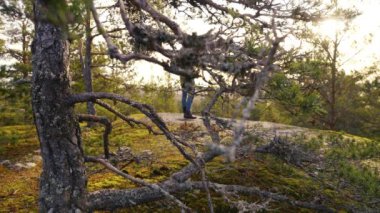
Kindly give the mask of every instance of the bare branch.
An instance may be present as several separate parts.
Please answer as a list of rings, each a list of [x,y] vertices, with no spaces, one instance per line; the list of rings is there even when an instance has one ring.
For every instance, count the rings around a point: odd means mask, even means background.
[[[137,5],[143,10],[144,10],[149,13],[152,17],[154,19],[164,23],[178,36],[181,37],[183,36],[183,33],[178,24],[171,20],[167,17],[163,15],[150,6],[150,4],[145,0],[133,0],[133,2]]]
[[[110,155],[109,152],[109,137],[108,137],[112,130],[112,125],[108,118],[104,117],[86,114],[80,114],[78,115],[77,115],[79,122],[87,121],[100,123],[104,125],[105,126],[105,130],[103,136],[103,143],[105,158],[108,159]]]
[[[192,148],[192,146],[180,140],[174,135],[171,133],[165,123],[159,115],[155,112],[153,108],[148,105],[133,101],[123,96],[111,93],[97,92],[99,93],[84,93],[73,95],[67,100],[67,104],[72,105],[76,103],[90,101],[94,102],[98,99],[108,99],[122,102],[131,106],[137,109],[144,114],[161,130],[168,140],[172,142],[172,143],[180,152],[185,158],[191,162],[196,163],[191,155],[187,153],[187,152],[183,146],[187,147]]]
[[[105,30],[99,19],[99,17],[93,4],[91,4],[91,9],[98,31],[102,35],[106,42],[109,54],[111,58],[115,58],[119,60],[124,63],[125,63],[131,60],[144,60],[161,66],[167,71],[174,74],[179,75],[185,76],[192,77],[192,73],[189,73],[180,69],[176,66],[172,66],[165,62],[159,60],[155,58],[151,57],[139,53],[121,54],[117,46],[113,43],[110,37]],[[126,23],[126,27],[130,32],[133,37],[133,32],[134,26],[127,20],[126,16],[122,16]],[[171,58],[172,54],[169,54],[159,46],[155,45],[156,49],[162,54],[166,56]],[[120,5],[123,9],[122,4]]]
[[[218,98],[223,94],[224,90],[223,88],[220,88],[214,95],[208,105],[204,108],[202,112],[203,120],[204,125],[211,136],[212,141],[219,144],[221,139],[220,138],[219,134],[214,130],[213,129],[211,125],[210,119],[209,117],[211,108],[215,105]]]
[[[90,193],[88,206],[93,210],[106,210],[125,207],[129,207],[165,198],[162,193],[158,188],[152,188],[147,186],[135,189],[125,190],[102,190]],[[334,210],[324,206],[310,203],[293,200],[285,196],[266,191],[261,190],[255,187],[249,187],[237,185],[227,185],[215,183],[209,183],[212,189],[218,192],[225,194],[238,193],[250,196],[258,196],[266,198],[270,198],[276,201],[285,202],[291,205],[325,212],[335,212]],[[169,193],[174,193],[184,191],[189,191],[195,189],[205,190],[204,183],[203,181],[195,182],[186,181],[196,172],[200,170],[192,164],[190,164],[173,175],[166,181],[156,184],[159,187]],[[205,163],[222,153],[213,151],[211,151],[204,154],[202,159]],[[102,165],[107,164],[107,162],[103,160]],[[126,175],[123,172],[122,175]]]
[[[108,33],[111,33],[120,32],[124,30],[126,30],[126,28],[117,28],[110,30],[104,33],[110,34]],[[91,35],[91,39],[92,39],[98,36],[102,36],[102,34],[98,32],[99,33]]]
[[[243,119],[241,120],[239,125],[235,127],[234,134],[234,142],[232,146],[231,145],[232,152],[235,152],[236,148],[241,142],[243,138],[243,134],[245,130],[244,123],[245,121],[249,119],[250,115],[250,112],[254,109],[257,99],[258,101],[259,96],[259,92],[268,80],[270,73],[274,68],[273,67],[273,63],[275,59],[275,55],[279,47],[280,42],[283,41],[284,37],[280,37],[275,39],[272,44],[273,45],[266,60],[263,68],[259,74],[258,73],[258,78],[256,82],[253,94],[249,100],[247,106],[243,111]]]
[[[148,129],[149,133],[153,133],[155,135],[162,135],[163,133],[156,132],[151,126],[143,122],[126,116],[120,112],[118,111],[108,104],[99,100],[96,100],[95,103],[101,106],[109,111],[113,113],[126,122],[132,127],[134,127],[134,124],[141,125]]]
[[[294,206],[316,210],[323,212],[336,212],[336,211],[332,209],[325,206],[311,203],[294,200],[287,197],[283,195],[278,194],[267,191],[261,190],[259,188],[255,187],[249,187],[238,185],[229,185],[214,183],[210,183],[211,187],[219,191],[226,193],[238,193],[251,196],[258,196],[266,198],[270,198],[276,201],[283,202],[285,202],[293,206]],[[203,182],[189,182],[190,185],[191,183],[192,188],[200,189],[204,188],[202,186]]]
[[[189,212],[191,209],[188,207],[182,202],[173,196],[168,192],[157,184],[150,184],[141,179],[132,176],[121,171],[115,167],[105,159],[97,158],[88,156],[84,159],[88,162],[94,162],[102,164],[104,166],[111,171],[137,184],[148,187],[152,190],[157,190],[163,196],[172,200],[179,206],[183,209]]]
[[[30,84],[31,83],[31,79],[21,79],[11,82],[16,85],[26,84]]]
[[[154,189],[147,187],[141,187],[141,188],[126,190],[102,190],[90,193],[88,201],[88,205],[90,209],[95,210],[111,210],[117,208],[129,207],[149,202],[158,200],[163,198],[162,193],[158,189]],[[200,156],[196,160],[196,164],[190,163],[179,171],[175,173],[167,180],[158,184],[161,188],[170,193],[178,192],[182,191],[189,190],[190,185],[184,183],[196,172],[200,171],[200,167],[196,165],[211,161],[214,158],[224,153],[219,150],[213,150],[213,149]],[[205,186],[202,186],[203,191]]]

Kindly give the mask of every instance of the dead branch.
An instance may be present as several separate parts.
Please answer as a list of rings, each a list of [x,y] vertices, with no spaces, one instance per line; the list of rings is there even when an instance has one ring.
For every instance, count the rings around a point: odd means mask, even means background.
[[[218,98],[223,94],[224,90],[223,88],[220,88],[214,95],[210,102],[209,103],[202,111],[203,121],[204,125],[209,133],[213,142],[219,144],[221,139],[220,138],[219,134],[211,127],[211,123],[209,117],[211,108],[216,104]]]
[[[138,188],[126,190],[102,190],[90,193],[88,206],[93,210],[108,210],[118,208],[135,206],[141,204],[165,198],[160,190],[160,189],[147,186]],[[249,187],[237,185],[227,185],[209,182],[209,186],[216,191],[226,194],[242,194],[252,196],[258,196],[272,199],[279,202],[285,202],[294,206],[316,210],[323,212],[335,212],[335,210],[321,205],[299,201],[291,199],[283,195],[261,190],[256,187]],[[190,164],[174,174],[167,180],[157,184],[162,189],[169,193],[174,193],[196,189],[204,190],[205,189],[203,181],[195,182],[186,181],[194,174],[200,170],[194,164]],[[211,151],[206,153],[200,158],[197,160],[206,162],[223,153],[219,152]],[[104,160],[102,164],[107,164]]]
[[[280,137],[276,137],[271,140],[269,144],[256,148],[255,152],[264,153],[268,153],[273,154],[279,157],[289,163],[293,164],[297,166],[302,167],[302,163],[309,163],[317,161],[317,159],[312,153],[308,153],[302,150],[300,146],[293,143],[285,138]]]
[[[75,103],[92,101],[93,103],[98,99],[107,99],[121,102],[129,105],[137,109],[148,117],[163,133],[166,137],[180,152],[187,160],[196,164],[193,157],[185,150],[185,147],[191,148],[193,151],[193,146],[181,140],[171,133],[165,123],[159,115],[155,112],[153,108],[148,105],[133,101],[127,98],[117,94],[112,93],[96,92],[98,93],[92,92],[94,93],[88,93],[74,94],[69,97],[67,101],[67,105],[74,105]]]
[[[141,179],[132,176],[121,171],[115,167],[110,163],[107,160],[99,158],[88,156],[84,159],[88,162],[93,162],[102,164],[105,167],[109,170],[139,185],[145,186],[151,189],[152,190],[156,190],[160,192],[162,196],[163,196],[172,200],[179,206],[183,209],[189,212],[192,210],[188,207],[182,202],[176,198],[164,189],[157,184],[150,184]]]
[[[253,110],[257,101],[259,97],[259,92],[268,80],[271,72],[273,71],[273,63],[275,59],[275,55],[279,47],[280,42],[282,42],[285,37],[279,37],[281,38],[276,38],[272,43],[272,47],[265,62],[264,66],[261,71],[261,72],[256,75],[258,75],[253,94],[249,100],[247,105],[242,114],[243,118],[237,126],[235,127],[234,132],[234,142],[231,148],[234,152],[241,142],[243,138],[243,134],[245,130],[244,123],[245,121],[249,119],[251,111]],[[274,32],[277,29],[273,29]]]
[[[182,35],[183,33],[178,24],[173,21],[169,18],[163,15],[157,11],[153,8],[151,6],[146,0],[133,0],[134,3],[141,9],[149,13],[152,17],[154,19],[161,22],[165,23],[177,36],[182,37]]]
[[[89,194],[88,205],[90,209],[95,210],[110,210],[118,208],[129,207],[149,202],[158,200],[163,198],[162,194],[157,188],[153,189],[146,186],[135,189],[117,190],[100,190]],[[195,173],[200,171],[199,165],[206,163],[218,156],[224,154],[224,153],[219,150],[213,150],[213,149],[199,156],[195,159],[195,163],[190,162],[188,165],[184,167],[179,171],[173,174],[166,181],[156,184],[169,193],[173,193],[182,191],[189,190],[190,185],[186,185],[185,182],[187,180]],[[204,187],[202,184],[202,188],[204,191]]]
[[[192,74],[180,69],[176,66],[172,66],[165,62],[159,60],[155,58],[138,53],[122,54],[119,49],[112,41],[110,37],[107,33],[100,21],[96,10],[93,4],[91,4],[91,10],[98,30],[105,40],[108,48],[108,53],[111,58],[115,58],[119,60],[124,63],[125,63],[131,60],[144,60],[148,62],[154,63],[163,67],[167,71],[174,74],[179,75],[192,77]],[[158,51],[162,54],[172,59],[173,54],[168,53],[168,51],[163,49],[160,45],[154,44],[155,48],[154,49]],[[126,21],[126,27],[132,34],[135,27],[131,23]],[[122,10],[120,14],[123,14]],[[124,21],[127,18],[123,18]]]
[[[79,122],[87,121],[92,122],[100,123],[104,125],[105,127],[105,129],[103,135],[103,140],[104,154],[106,159],[108,159],[110,155],[109,152],[109,134],[111,133],[112,129],[112,125],[108,118],[104,117],[86,114],[80,114],[78,115],[77,115]]]
[[[163,133],[158,132],[154,130],[151,126],[143,122],[126,116],[120,112],[118,111],[110,105],[106,103],[99,100],[95,100],[97,101],[93,102],[101,106],[109,111],[113,113],[120,118],[126,122],[132,127],[134,127],[135,124],[138,125],[144,126],[147,130],[148,128],[149,133],[153,133],[155,135],[162,135]]]
[[[290,205],[299,207],[304,208],[316,210],[322,212],[336,212],[336,211],[328,207],[321,205],[305,202],[294,200],[287,197],[283,195],[278,194],[267,191],[261,190],[259,188],[255,187],[250,187],[238,185],[228,185],[224,184],[212,183],[210,181],[211,188],[213,188],[221,192],[229,194],[234,193],[252,196],[259,196],[264,198],[268,198],[272,199],[276,201],[283,202],[290,204]],[[188,184],[190,184],[192,188],[198,189],[202,189],[202,182],[188,182]]]

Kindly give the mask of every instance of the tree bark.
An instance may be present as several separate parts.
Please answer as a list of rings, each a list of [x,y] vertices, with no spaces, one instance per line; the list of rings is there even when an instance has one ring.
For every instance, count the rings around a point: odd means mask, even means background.
[[[27,36],[27,21],[25,20],[24,19],[21,23],[21,27],[22,45],[22,63],[25,65],[30,63],[28,56],[28,45],[29,47]],[[31,70],[27,69],[22,69],[22,77],[23,79],[27,79],[29,73],[27,72]]]
[[[333,43],[333,55],[331,63],[331,100],[329,112],[329,127],[331,130],[335,130],[336,128],[337,113],[336,110],[336,102],[337,88],[336,90],[337,84],[337,75],[338,73],[337,66],[338,48],[339,44],[337,34],[336,37]]]
[[[104,125],[105,129],[103,135],[103,142],[104,154],[106,159],[109,159],[110,155],[109,150],[109,134],[111,133],[112,129],[112,123],[109,121],[107,117],[90,115],[86,114],[79,114],[78,117],[79,122],[87,121],[93,123],[100,123]]]
[[[40,212],[70,212],[87,211],[86,204],[86,179],[83,155],[80,148],[80,143],[79,126],[74,115],[73,106],[69,106],[64,102],[70,94],[68,70],[69,61],[68,56],[69,45],[64,32],[61,27],[52,24],[46,19],[47,15],[43,12],[42,8],[47,8],[46,1],[40,0],[35,0],[35,39],[33,43],[33,64],[32,87],[32,104],[35,122],[40,143],[41,153],[43,160],[43,170],[40,180],[40,191],[39,200]]]
[[[86,38],[85,43],[85,54],[83,70],[83,76],[85,87],[85,92],[91,92],[93,91],[92,78],[91,68],[92,64],[91,51],[92,53],[92,41],[93,39],[91,35],[91,25],[90,27],[91,12],[89,8],[86,11],[85,34]],[[96,112],[95,107],[93,102],[87,102],[87,113],[91,115],[96,115]],[[90,122],[88,126],[91,126]]]

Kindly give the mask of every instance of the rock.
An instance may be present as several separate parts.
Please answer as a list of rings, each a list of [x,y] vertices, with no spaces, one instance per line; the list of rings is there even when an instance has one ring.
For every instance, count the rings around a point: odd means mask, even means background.
[[[28,162],[24,164],[20,162],[18,162],[14,164],[13,164],[8,160],[3,160],[5,161],[1,161],[0,164],[9,169],[20,170],[25,169],[29,169],[35,167],[37,164],[33,162]]]
[[[116,153],[110,155],[112,155],[110,160],[112,161],[123,162],[128,162],[132,160],[133,160],[134,157],[132,152],[130,148],[128,147],[119,147]]]
[[[32,157],[32,161],[35,162],[41,162],[42,161],[42,157],[39,155],[35,155]]]
[[[150,150],[144,150],[135,158],[137,164],[141,163],[148,164],[148,165],[152,163],[154,159],[154,155],[152,151]]]
[[[14,169],[19,170],[26,168],[27,167],[23,164],[21,163],[16,163],[15,165],[14,163],[14,167],[13,165]]]
[[[11,162],[8,160],[4,160],[0,162],[0,166],[1,165],[8,168],[11,166]]]
[[[141,155],[144,155],[149,156],[153,155],[153,152],[150,150],[143,150],[141,153]]]
[[[28,162],[23,166],[28,169],[32,168],[36,166],[36,163],[30,162]]]

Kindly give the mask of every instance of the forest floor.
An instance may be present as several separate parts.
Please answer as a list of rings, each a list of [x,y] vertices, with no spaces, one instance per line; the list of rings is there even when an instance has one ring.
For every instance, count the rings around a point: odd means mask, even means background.
[[[245,125],[247,132],[237,154],[237,159],[233,162],[229,162],[220,156],[207,164],[206,171],[210,181],[226,184],[237,184],[257,187],[264,190],[284,195],[292,199],[327,206],[341,212],[377,212],[380,205],[380,142],[339,132],[315,130],[274,123],[248,121]],[[34,126],[27,125],[0,127],[0,212],[34,212],[38,210],[38,182],[41,169],[41,159],[39,155],[38,142]],[[174,172],[189,164],[163,135],[156,136],[141,128],[132,128],[118,120],[113,123],[113,128],[110,138],[110,148],[112,152],[126,156],[125,161],[116,165],[123,171],[152,183],[164,180]],[[173,132],[202,149],[210,139],[204,132],[201,119],[184,120],[181,114],[169,113],[160,113],[161,117],[167,122]],[[114,189],[138,187],[131,182],[105,170],[101,166],[88,164],[88,190],[92,191],[105,188]],[[244,200],[255,205],[258,210],[262,207],[273,212],[312,212],[311,210],[303,209],[284,203],[259,197],[235,196],[232,201]],[[86,128],[83,124],[82,132],[85,154],[101,155],[103,127]],[[200,191],[196,190],[191,193],[176,194],[186,204],[198,212],[208,212],[206,195]],[[178,208],[163,200],[124,210],[118,210],[118,212],[179,212]],[[220,194],[212,193],[216,212],[238,212],[238,207],[229,205]],[[233,132],[229,130],[219,131],[223,144],[227,145],[233,141]],[[133,115],[137,119],[145,120],[142,115]],[[198,175],[193,175],[192,180],[199,180]]]

